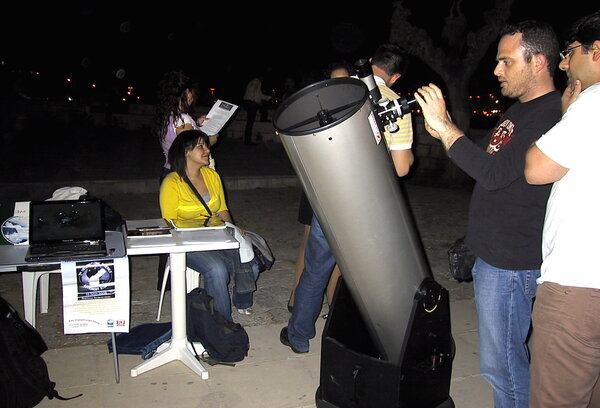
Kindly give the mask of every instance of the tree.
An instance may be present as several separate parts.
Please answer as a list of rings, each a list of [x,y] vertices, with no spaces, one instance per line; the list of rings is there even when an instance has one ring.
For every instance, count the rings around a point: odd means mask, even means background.
[[[478,67],[492,42],[496,40],[501,29],[508,19],[513,0],[494,0],[494,7],[483,12],[484,21],[479,28],[473,28],[475,21],[470,21],[465,14],[462,6],[463,0],[453,0],[448,14],[444,20],[439,40],[433,38],[431,33],[409,22],[409,17],[412,13],[404,4],[404,0],[393,3],[390,32],[390,41],[397,44],[404,52],[417,57],[437,73],[444,82],[448,93],[448,106],[453,119],[460,128],[468,131],[471,117],[468,97],[469,82],[474,72]]]
[[[479,66],[491,43],[495,40],[508,19],[513,0],[494,0],[494,7],[483,12],[483,24],[476,24],[472,16],[470,20],[464,13],[463,0],[451,0],[451,7],[441,27],[439,38],[432,38],[433,31],[428,31],[408,22],[412,12],[404,4],[404,0],[393,2],[393,8],[390,27],[390,41],[396,44],[408,54],[418,57],[436,73],[445,83],[448,95],[448,108],[454,122],[469,135],[471,116],[469,101],[469,82],[475,71]],[[463,184],[467,179],[466,174],[448,159],[443,177],[446,182]],[[426,18],[431,18],[433,14],[429,8]]]

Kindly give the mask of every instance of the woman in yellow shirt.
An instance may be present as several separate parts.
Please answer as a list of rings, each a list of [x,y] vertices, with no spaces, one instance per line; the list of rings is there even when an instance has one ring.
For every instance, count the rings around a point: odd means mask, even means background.
[[[191,188],[190,184],[194,186],[207,205],[213,217],[225,222],[233,222],[227,206],[221,180],[217,172],[208,167],[210,160],[209,138],[206,134],[198,130],[188,130],[180,133],[175,139],[168,152],[168,158],[172,172],[167,175],[161,184],[160,191],[160,207],[163,218],[181,223],[202,222],[212,217]],[[211,251],[192,252],[187,254],[187,266],[201,273],[204,278],[204,286],[208,294],[213,297],[216,310],[231,321],[231,305],[228,288],[229,282],[240,262],[238,251],[227,250]],[[236,283],[233,288],[232,300],[239,313],[248,315],[253,302],[253,291],[246,286],[242,288]]]

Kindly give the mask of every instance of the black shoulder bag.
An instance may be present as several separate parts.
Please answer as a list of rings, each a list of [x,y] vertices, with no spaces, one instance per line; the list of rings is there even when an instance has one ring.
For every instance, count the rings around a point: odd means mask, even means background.
[[[185,175],[184,180],[189,186],[195,194],[206,210],[208,212],[209,216],[204,222],[204,226],[206,227],[210,226],[210,221],[213,216],[213,214],[209,207],[201,195],[188,177],[189,176]]]
[[[455,242],[448,251],[450,275],[459,282],[468,281],[472,281],[472,269],[476,259],[476,255],[471,252],[465,243],[465,238],[464,236],[455,241]]]

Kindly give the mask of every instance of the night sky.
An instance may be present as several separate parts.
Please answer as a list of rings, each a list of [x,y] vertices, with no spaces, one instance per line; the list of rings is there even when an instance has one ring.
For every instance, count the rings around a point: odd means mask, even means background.
[[[47,2],[40,5],[18,4],[15,13],[2,13],[2,31],[4,68],[39,72],[47,78],[72,78],[80,83],[95,83],[102,87],[124,88],[131,85],[147,102],[153,98],[155,86],[163,73],[172,68],[183,68],[208,88],[212,87],[230,99],[243,92],[244,84],[256,73],[266,74],[273,87],[280,87],[286,76],[305,78],[313,72],[317,75],[328,62],[344,58],[351,62],[369,56],[378,43],[387,42],[391,0],[373,0],[360,7],[349,7],[340,3],[308,1],[265,6],[257,2],[241,5],[230,2],[195,2],[193,6],[180,7],[163,2],[160,6],[130,6],[121,4],[113,6],[106,2],[96,5],[74,5],[70,7]],[[559,31],[576,18],[595,9],[587,1],[570,1],[567,10],[550,9],[547,2],[515,0],[512,20],[531,18],[547,20]],[[420,25],[440,23],[450,0],[423,2],[410,0],[406,4],[413,8],[415,21]],[[409,88],[435,79],[435,75],[416,61],[402,85]],[[483,63],[479,77],[484,86],[495,86],[491,68],[496,51],[493,43],[488,60]],[[475,16],[487,1],[464,0]]]

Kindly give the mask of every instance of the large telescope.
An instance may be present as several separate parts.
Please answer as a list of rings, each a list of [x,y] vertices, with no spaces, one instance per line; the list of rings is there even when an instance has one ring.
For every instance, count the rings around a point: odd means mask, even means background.
[[[359,62],[359,78],[338,78],[318,82],[299,91],[282,103],[275,115],[273,122],[301,184],[318,219],[342,273],[323,336],[321,360],[321,385],[317,393],[317,406],[325,408],[342,407],[454,407],[449,391],[454,346],[450,330],[448,294],[433,278],[416,228],[384,139],[383,130],[394,131],[390,117],[404,115],[406,110],[390,114],[390,104],[382,101],[377,88],[369,85],[372,78],[369,71],[361,76],[366,64]]]

